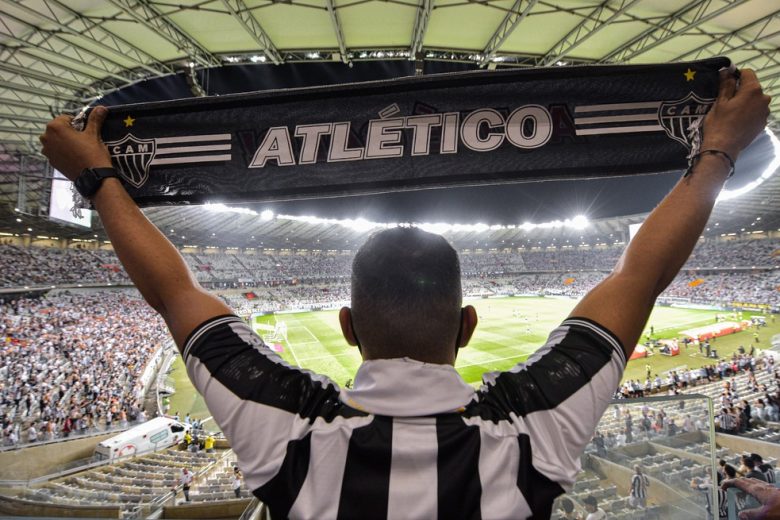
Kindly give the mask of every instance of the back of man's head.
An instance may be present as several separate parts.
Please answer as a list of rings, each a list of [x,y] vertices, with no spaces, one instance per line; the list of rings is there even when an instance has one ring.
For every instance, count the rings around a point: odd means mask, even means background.
[[[460,326],[460,309],[462,302],[459,261],[456,252],[443,237],[414,228],[393,228],[375,234],[360,248],[353,261],[351,298],[354,331],[367,359],[409,357],[423,362],[444,363],[452,359]]]

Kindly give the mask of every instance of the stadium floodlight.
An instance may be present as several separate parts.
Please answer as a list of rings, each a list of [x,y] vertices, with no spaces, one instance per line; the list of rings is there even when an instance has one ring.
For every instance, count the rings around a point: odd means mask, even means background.
[[[220,203],[205,203],[204,208],[208,211],[218,213],[235,213],[251,215],[255,216],[259,214],[255,211],[247,208],[240,207],[236,207],[228,206],[224,204]]]
[[[260,213],[261,220],[264,221],[269,221],[273,219],[274,217],[274,212],[270,210],[265,210]]]
[[[771,130],[765,127],[764,131],[768,136],[773,148],[773,157],[769,164],[764,170],[760,176],[742,187],[734,190],[723,189],[717,198],[716,203],[722,201],[731,200],[749,192],[758,187],[771,177],[780,166],[780,141]]]
[[[416,225],[418,228],[428,232],[438,234],[442,234],[449,231],[454,227],[450,224],[444,223],[421,223]]]
[[[362,217],[357,219],[346,219],[342,225],[352,230],[359,232],[365,232],[375,228],[380,224],[368,221]],[[383,227],[385,225],[380,225]]]
[[[583,215],[577,215],[572,219],[566,221],[571,227],[578,230],[585,229],[589,224],[587,217]]]

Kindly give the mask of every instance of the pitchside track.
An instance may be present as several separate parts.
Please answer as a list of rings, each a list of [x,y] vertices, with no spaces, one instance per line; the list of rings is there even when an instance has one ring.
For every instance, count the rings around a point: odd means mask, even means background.
[[[480,383],[483,372],[508,369],[524,360],[544,343],[549,332],[571,312],[576,302],[570,299],[518,297],[510,298],[474,300],[467,302],[477,308],[480,323],[469,346],[459,352],[456,367],[467,383]],[[290,363],[328,376],[341,385],[353,377],[360,363],[360,357],[356,348],[347,345],[340,332],[336,311],[298,313],[255,316],[252,321],[254,328],[281,357]],[[717,311],[655,307],[644,334],[649,333],[652,324],[656,339],[675,338],[681,330],[714,323]],[[687,351],[682,347],[680,356],[670,357],[659,354],[630,362],[625,374],[626,379],[645,379],[645,365],[649,363],[658,375],[680,366],[697,367],[713,362],[700,355],[697,348],[691,347]],[[171,411],[179,410],[182,415],[188,411],[198,415],[208,414],[200,396],[195,397],[179,359],[174,366],[173,376],[177,384],[177,393],[171,400]],[[749,350],[753,337],[753,329],[717,339],[713,344],[720,356],[730,356],[741,344]],[[770,325],[759,330],[760,339],[759,348],[768,348],[770,336],[780,333],[780,324],[767,320]],[[749,318],[750,313],[744,313],[743,318]]]

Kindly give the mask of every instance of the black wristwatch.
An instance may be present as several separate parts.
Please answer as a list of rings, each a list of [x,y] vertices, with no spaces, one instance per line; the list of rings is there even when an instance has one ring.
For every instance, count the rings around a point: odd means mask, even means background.
[[[74,184],[78,192],[86,199],[91,199],[98,190],[105,179],[112,177],[118,177],[117,171],[113,168],[85,168],[80,175],[75,181]]]

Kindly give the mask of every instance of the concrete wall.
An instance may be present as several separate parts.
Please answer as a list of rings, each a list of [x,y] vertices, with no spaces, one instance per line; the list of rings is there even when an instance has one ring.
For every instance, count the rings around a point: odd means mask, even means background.
[[[251,499],[184,504],[164,508],[162,518],[167,519],[235,519],[239,517],[250,503]]]
[[[668,453],[678,457],[681,459],[689,459],[701,464],[710,465],[711,461],[710,457],[708,456],[692,453],[687,451],[669,447],[661,444],[651,442],[649,443],[653,446],[657,453]]]
[[[733,453],[740,454],[745,452],[750,453],[758,453],[764,458],[773,457],[780,460],[780,444],[772,443],[764,441],[731,435],[720,433],[716,433],[716,445],[727,448]]]
[[[0,496],[0,514],[9,516],[32,517],[52,517],[75,518],[120,518],[120,512],[118,507],[92,507],[78,506],[56,505],[19,500]]]
[[[116,434],[114,433],[68,441],[60,442],[20,449],[0,452],[0,480],[26,480],[49,474],[65,463],[92,456],[96,445],[100,442]]]

